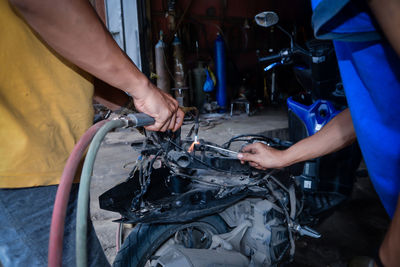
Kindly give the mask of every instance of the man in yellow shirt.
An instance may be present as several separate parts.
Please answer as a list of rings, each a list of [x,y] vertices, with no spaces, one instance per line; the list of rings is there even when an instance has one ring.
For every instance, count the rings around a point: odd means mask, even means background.
[[[5,266],[47,266],[47,242],[53,202],[63,167],[76,142],[89,127],[93,121],[92,98],[94,93],[92,81],[92,75],[121,90],[130,94],[137,110],[155,118],[156,123],[147,129],[157,131],[176,130],[182,125],[183,113],[174,99],[157,88],[143,75],[114,41],[87,0],[0,0],[0,165],[0,262]],[[73,228],[77,186],[74,186],[68,210],[63,264],[67,266],[75,266],[74,251]],[[89,239],[91,266],[108,265],[96,237],[92,229]]]

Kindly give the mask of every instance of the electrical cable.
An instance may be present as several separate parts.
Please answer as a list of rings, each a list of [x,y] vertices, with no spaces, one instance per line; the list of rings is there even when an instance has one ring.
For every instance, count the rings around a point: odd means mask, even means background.
[[[137,209],[138,207],[139,202],[143,195],[147,192],[148,186],[149,186],[151,181],[150,177],[152,172],[153,167],[152,167],[154,163],[157,158],[163,151],[164,150],[159,150],[154,157],[154,158],[151,159],[150,162],[146,161],[147,165],[148,164],[145,175],[142,170],[139,175],[139,181],[141,181],[141,192],[137,195],[135,197],[132,201],[132,205],[131,203],[132,208]],[[142,178],[142,182],[141,180]]]
[[[235,140],[242,138],[248,137],[252,137],[259,138],[266,141],[267,142],[271,143],[275,143],[273,139],[270,138],[263,135],[255,134],[244,134],[242,135],[238,135],[232,138],[227,142],[223,144],[222,143],[222,147],[227,148],[229,148],[231,143],[233,142],[237,142]]]
[[[78,195],[77,215],[76,234],[76,263],[77,267],[86,267],[88,262],[87,261],[87,233],[88,211],[89,199],[90,183],[95,159],[101,143],[107,133],[112,130],[116,128],[122,127],[126,125],[126,121],[122,120],[113,120],[106,123],[103,127],[98,130],[91,143],[85,160],[81,176]]]
[[[69,157],[64,168],[57,191],[53,210],[50,231],[48,253],[48,267],[57,267],[62,265],[62,252],[66,211],[72,184],[74,179],[77,168],[86,149],[95,134],[107,121],[105,120],[96,123],[88,129],[76,144]]]
[[[290,243],[290,256],[293,257],[295,250],[295,244],[294,240],[290,226],[291,219],[287,210],[281,199],[275,192],[275,191],[270,183],[267,180],[267,187],[270,189],[271,193],[276,199],[280,205],[285,215],[287,223],[288,234]],[[271,175],[267,178],[270,178],[280,187],[286,191],[289,192],[289,190],[285,187],[272,176]],[[279,261],[283,256],[278,259]]]

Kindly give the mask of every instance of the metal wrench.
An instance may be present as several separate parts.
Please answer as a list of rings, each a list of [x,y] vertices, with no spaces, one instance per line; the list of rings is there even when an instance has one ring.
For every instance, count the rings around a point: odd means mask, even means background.
[[[213,149],[213,150],[218,152],[223,155],[233,158],[235,158],[237,159],[238,154],[239,153],[228,149],[226,149],[219,147],[207,144],[203,144],[204,147],[207,147]]]

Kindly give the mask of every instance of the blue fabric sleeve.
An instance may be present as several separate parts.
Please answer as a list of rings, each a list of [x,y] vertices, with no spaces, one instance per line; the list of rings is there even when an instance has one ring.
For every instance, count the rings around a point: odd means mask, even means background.
[[[312,19],[312,23],[314,30],[315,37],[319,39],[329,39],[343,41],[372,41],[381,39],[380,35],[377,31],[367,12],[359,7],[362,5],[360,2],[348,0],[312,0],[312,6],[314,11]]]

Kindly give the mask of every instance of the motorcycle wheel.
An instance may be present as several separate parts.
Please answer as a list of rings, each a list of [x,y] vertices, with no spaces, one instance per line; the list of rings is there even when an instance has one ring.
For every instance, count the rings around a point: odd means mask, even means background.
[[[193,222],[178,224],[137,224],[124,242],[115,259],[113,267],[151,267],[151,263],[152,257],[160,255],[170,244],[180,244],[187,248],[191,248],[206,249],[210,247],[212,235],[226,233],[229,229],[225,222],[217,215],[205,217]]]

